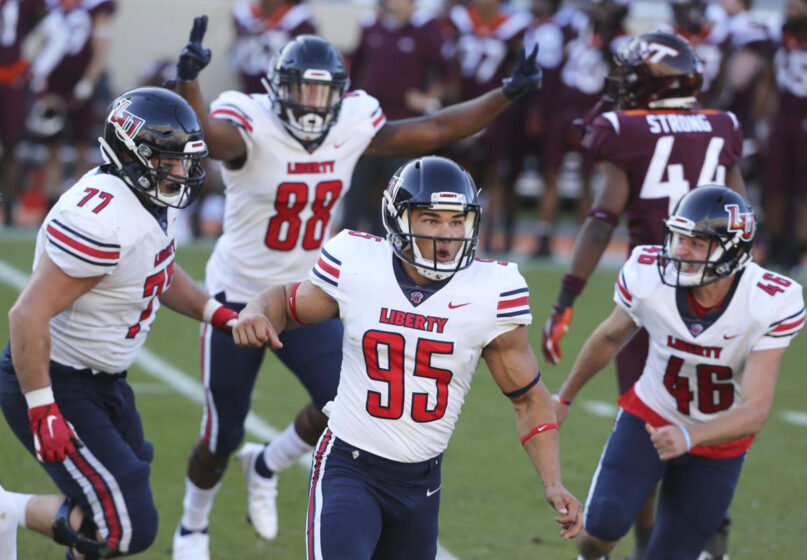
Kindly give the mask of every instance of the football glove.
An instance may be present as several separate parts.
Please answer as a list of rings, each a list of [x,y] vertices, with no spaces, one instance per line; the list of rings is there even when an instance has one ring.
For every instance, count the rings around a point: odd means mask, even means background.
[[[522,96],[530,91],[534,91],[540,89],[542,81],[542,70],[536,60],[539,47],[537,43],[528,57],[525,50],[522,46],[518,63],[512,75],[503,80],[502,90],[505,96],[510,100],[514,100]]]
[[[188,42],[181,52],[177,66],[177,78],[181,81],[193,81],[197,79],[199,72],[209,64],[212,55],[210,49],[206,49],[202,47],[202,40],[206,32],[208,17],[205,15],[194,18],[193,25]]]
[[[544,357],[546,361],[555,365],[559,363],[562,358],[562,354],[560,343],[568,330],[572,320],[573,314],[573,308],[568,306],[563,306],[559,304],[555,304],[551,315],[546,321],[543,332],[542,347]]]
[[[72,426],[62,415],[56,403],[51,403],[33,407],[28,409],[29,427],[33,435],[36,458],[41,462],[52,463],[64,461],[67,456],[75,455],[77,447],[82,447]]]

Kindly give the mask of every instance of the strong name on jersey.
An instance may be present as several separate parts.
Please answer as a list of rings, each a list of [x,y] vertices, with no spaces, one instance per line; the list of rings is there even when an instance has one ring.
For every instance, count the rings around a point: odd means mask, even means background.
[[[790,279],[771,272],[751,262],[747,265],[719,308],[700,316],[687,312],[687,291],[664,285],[658,275],[657,260],[660,246],[640,246],[635,248],[621,271],[615,286],[614,301],[631,316],[637,325],[645,327],[650,337],[649,357],[642,375],[631,390],[620,398],[620,406],[655,426],[670,424],[690,425],[708,421],[737,406],[746,360],[752,351],[786,347],[803,326],[805,314],[801,285]],[[748,437],[727,443],[693,448],[690,453],[715,458],[737,456],[747,450],[753,438]]]
[[[78,369],[90,368],[97,372],[116,373],[123,372],[131,365],[144,342],[160,304],[158,297],[171,283],[173,272],[175,223],[178,210],[168,208],[165,230],[123,181],[96,168],[90,171],[63,195],[49,213],[39,231],[36,244],[34,270],[38,265],[44,250],[53,262],[67,275],[76,278],[104,276],[99,283],[50,321],[51,360]]]
[[[377,100],[360,90],[347,93],[343,101],[339,116],[320,147],[310,154],[289,134],[273,111],[267,95],[246,95],[232,91],[223,93],[211,106],[211,116],[232,122],[238,127],[247,147],[247,162],[238,170],[223,168],[226,195],[224,230],[206,267],[206,285],[212,295],[225,291],[228,301],[245,302],[253,295],[270,286],[304,278],[315,262],[322,244],[328,237],[330,220],[336,204],[347,191],[356,162],[387,120]]]
[[[727,170],[738,162],[742,151],[743,134],[738,121],[732,113],[713,110],[675,111],[671,110],[630,110],[619,112],[606,112],[595,119],[588,142],[589,151],[594,161],[608,161],[623,169],[628,177],[630,193],[625,212],[628,222],[631,248],[643,244],[660,244],[663,240],[662,219],[666,218],[682,196],[699,185],[711,183],[724,184]]]
[[[338,438],[377,455],[400,462],[420,462],[439,455],[447,446],[484,347],[499,335],[531,321],[526,283],[515,264],[497,261],[478,261],[457,273],[439,290],[428,296],[415,291],[407,295],[399,284],[395,269],[399,264],[390,246],[384,239],[366,234],[345,230],[328,242],[309,278],[338,302],[344,327],[342,371],[336,398],[330,409],[329,427]]]

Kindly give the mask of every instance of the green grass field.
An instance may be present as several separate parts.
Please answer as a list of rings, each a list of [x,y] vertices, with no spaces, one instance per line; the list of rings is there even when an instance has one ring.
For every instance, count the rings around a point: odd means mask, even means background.
[[[441,495],[440,543],[459,559],[571,559],[576,557],[575,545],[558,537],[552,511],[543,500],[541,485],[518,441],[511,407],[482,366],[446,454]],[[733,560],[768,558],[796,559],[805,557],[805,527],[803,507],[807,500],[803,466],[807,461],[807,427],[784,421],[783,411],[807,412],[807,380],[801,368],[807,359],[803,334],[786,353],[770,420],[750,451],[732,507],[731,555]],[[137,394],[139,411],[156,452],[152,468],[152,489],[161,520],[157,543],[139,559],[170,559],[171,537],[180,515],[186,456],[198,432],[201,407],[136,366],[128,376]],[[296,465],[280,475],[280,535],[271,544],[260,540],[245,521],[245,486],[235,462],[228,471],[214,507],[210,527],[213,559],[269,558],[288,559],[303,557],[307,472]],[[613,420],[586,411],[585,400],[613,403],[617,392],[612,368],[596,377],[580,396],[561,435],[564,483],[582,502],[602,448]],[[551,390],[559,384],[587,335],[610,311],[614,271],[600,271],[592,278],[584,295],[577,301],[575,321],[564,343],[565,363],[544,368],[544,380]],[[271,356],[266,360],[253,397],[253,412],[280,430],[307,399],[296,380]],[[198,379],[198,324],[163,309],[146,347],[193,379]],[[4,421],[0,421],[0,480],[7,489],[35,493],[52,493],[55,487],[11,433]],[[530,286],[535,324],[531,328],[532,342],[540,357],[540,328],[556,294],[563,271],[560,267],[524,267]],[[41,536],[21,531],[19,537],[19,559],[63,558],[62,549]],[[0,260],[28,273],[34,248],[32,240],[0,240]],[[201,245],[180,248],[177,261],[194,277],[201,279],[209,248]],[[7,312],[16,297],[16,289],[0,280],[0,344],[8,341]],[[614,557],[629,553],[633,545],[630,534],[620,545]]]

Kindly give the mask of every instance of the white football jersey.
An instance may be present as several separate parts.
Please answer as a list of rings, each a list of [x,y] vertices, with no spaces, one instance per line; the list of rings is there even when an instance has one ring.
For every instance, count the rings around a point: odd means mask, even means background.
[[[211,295],[224,291],[228,301],[245,302],[253,295],[270,286],[304,278],[317,259],[321,245],[329,236],[329,224],[337,203],[348,190],[356,162],[387,120],[377,100],[362,91],[350,92],[344,97],[339,116],[319,148],[310,153],[288,132],[273,111],[268,95],[247,95],[233,91],[222,94],[211,106],[211,115],[237,125],[247,146],[247,161],[238,170],[222,169],[226,192],[224,228],[206,268],[206,284]]]
[[[752,262],[748,264],[720,307],[701,317],[688,313],[686,290],[672,288],[661,283],[656,262],[660,246],[637,246],[623,267],[615,287],[614,301],[632,317],[635,323],[648,331],[650,339],[649,354],[643,373],[634,386],[635,395],[653,411],[671,423],[688,425],[708,421],[738,405],[744,369],[748,356],[753,351],[786,347],[803,326],[805,314],[801,285],[791,279],[771,272]]]
[[[95,168],[86,174],[58,200],[47,216],[38,233],[34,263],[36,269],[43,252],[67,275],[76,278],[103,276],[99,283],[50,321],[51,360],[78,369],[91,369],[95,372],[117,373],[125,371],[133,362],[138,351],[145,341],[160,304],[157,296],[170,286],[172,278],[175,246],[174,233],[177,209],[167,208],[166,231],[121,179]]]
[[[338,302],[344,328],[341,376],[336,397],[329,410],[329,426],[336,436],[371,453],[400,462],[420,462],[439,455],[447,446],[484,347],[501,334],[531,322],[527,285],[516,264],[497,261],[478,260],[452,277],[434,293],[428,295],[430,285],[404,290],[399,283],[392,248],[385,239],[367,234],[345,230],[327,242],[309,278]]]

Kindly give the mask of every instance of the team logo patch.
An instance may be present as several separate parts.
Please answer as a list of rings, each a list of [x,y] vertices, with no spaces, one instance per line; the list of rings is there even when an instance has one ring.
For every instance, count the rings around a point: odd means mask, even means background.
[[[690,331],[692,335],[697,337],[699,335],[704,331],[704,328],[702,324],[698,323],[694,323],[690,325]]]
[[[115,131],[117,135],[121,140],[125,140],[121,135],[121,131],[130,138],[133,138],[145,123],[144,119],[135,115],[126,109],[131,104],[131,100],[127,99],[120,102],[112,111],[109,115],[107,120],[111,123],[117,123],[121,128]]]
[[[729,222],[727,228],[729,232],[738,232],[743,241],[749,241],[753,240],[755,233],[755,219],[753,213],[741,213],[738,204],[725,205],[725,209],[728,213],[729,217]]]
[[[666,45],[658,43],[645,41],[641,40],[639,44],[640,55],[642,59],[652,63],[660,63],[666,56],[674,57],[680,54],[678,50]]]
[[[410,299],[413,303],[417,305],[423,301],[424,297],[423,293],[419,291],[414,291],[410,293]]]

